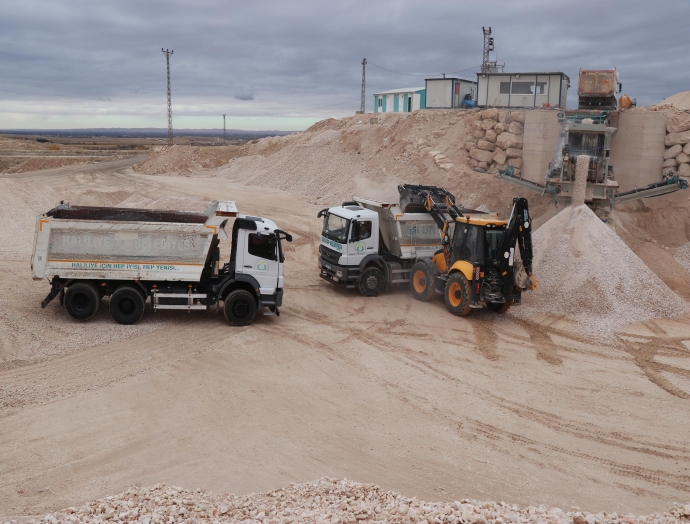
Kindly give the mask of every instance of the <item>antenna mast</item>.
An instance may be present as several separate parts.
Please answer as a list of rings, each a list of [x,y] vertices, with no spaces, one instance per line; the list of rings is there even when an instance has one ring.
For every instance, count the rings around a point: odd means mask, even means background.
[[[167,73],[167,93],[168,115],[168,145],[171,146],[173,145],[173,135],[172,118],[171,95],[170,72],[170,55],[174,54],[172,50],[167,50],[162,48],[162,52],[166,55]]]
[[[362,73],[362,77],[361,100],[361,104],[360,111],[361,113],[365,113],[365,68],[367,63],[367,59],[365,57],[362,61],[362,67],[363,65]]]
[[[494,50],[494,38],[490,35],[492,35],[492,29],[490,26],[488,29],[483,27],[484,40],[483,55],[483,60],[481,70],[482,73],[491,73],[491,64],[489,60],[489,53]]]

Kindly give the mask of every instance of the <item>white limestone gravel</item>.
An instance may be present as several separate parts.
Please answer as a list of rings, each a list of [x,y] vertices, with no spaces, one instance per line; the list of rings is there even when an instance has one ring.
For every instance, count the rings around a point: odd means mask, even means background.
[[[538,283],[535,292],[524,294],[523,307],[514,309],[516,315],[523,317],[536,313],[552,315],[564,315],[574,318],[583,332],[592,336],[612,337],[614,332],[627,324],[656,318],[680,316],[688,313],[690,309],[687,303],[677,295],[604,223],[585,205],[568,207],[544,224],[533,236],[534,252],[533,270]]]
[[[690,515],[690,505],[674,505],[667,512],[640,516],[603,513],[592,514],[575,507],[566,510],[541,506],[520,507],[502,502],[487,502],[465,499],[459,501],[425,502],[390,491],[386,491],[375,485],[324,477],[317,481],[303,484],[291,484],[286,488],[265,493],[242,496],[232,495],[216,495],[199,489],[191,491],[159,484],[151,488],[133,487],[118,495],[96,500],[79,507],[72,507],[27,522],[54,524],[63,522],[76,524],[83,523],[127,522],[145,524],[222,522],[267,523],[413,523],[432,524],[451,523],[474,524],[641,524],[648,523],[661,524],[687,522]]]

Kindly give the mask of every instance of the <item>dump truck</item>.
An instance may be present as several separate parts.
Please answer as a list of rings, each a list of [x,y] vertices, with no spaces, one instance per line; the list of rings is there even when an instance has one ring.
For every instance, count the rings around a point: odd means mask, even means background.
[[[579,70],[578,95],[578,109],[589,109],[612,110],[617,109],[617,103],[616,96],[622,89],[622,85],[619,81],[618,73],[615,68],[608,70]]]
[[[399,204],[358,197],[339,206],[323,209],[317,215],[324,220],[318,262],[321,278],[335,284],[358,289],[364,296],[377,297],[390,285],[407,284],[415,299],[427,301],[441,293],[450,312],[460,316],[468,314],[472,308],[486,307],[497,312],[505,312],[511,305],[520,303],[522,291],[535,288],[536,282],[532,275],[531,221],[526,198],[514,199],[510,220],[498,220],[497,215],[463,208],[456,204],[454,196],[442,187],[406,184],[398,187],[400,198]],[[523,271],[517,265],[516,244],[519,248]]]
[[[56,297],[74,319],[85,322],[95,315],[104,297],[109,297],[109,311],[114,320],[121,324],[134,324],[142,318],[147,298],[153,310],[173,309],[191,311],[223,308],[225,319],[232,325],[243,326],[251,323],[257,311],[267,308],[269,314],[279,315],[284,293],[284,254],[282,242],[292,240],[291,235],[281,230],[269,219],[239,214],[234,201],[214,201],[204,213],[129,208],[73,206],[63,202],[37,218],[31,263],[32,277],[36,280],[48,279],[52,288],[42,304],[43,309]],[[221,263],[219,242],[229,238],[224,228],[232,220],[231,251],[228,263]]]

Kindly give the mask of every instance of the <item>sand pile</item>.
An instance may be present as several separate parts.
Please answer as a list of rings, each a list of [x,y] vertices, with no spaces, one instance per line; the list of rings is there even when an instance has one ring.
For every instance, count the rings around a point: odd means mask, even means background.
[[[663,100],[658,106],[665,105],[671,105],[679,109],[683,109],[690,110],[690,91],[683,91],[669,97]]]
[[[653,273],[622,240],[585,205],[568,207],[543,225],[533,236],[535,257],[533,266],[538,285],[534,292],[526,294],[518,315],[529,315],[536,312],[554,315],[566,315],[575,319],[582,330],[587,334],[608,337],[625,324],[656,318],[685,315],[690,311],[690,307]]]
[[[132,488],[116,496],[112,496],[89,503],[79,508],[69,508],[34,521],[53,524],[60,522],[133,522],[145,524],[184,522],[309,523],[354,523],[358,522],[397,523],[424,523],[501,524],[505,523],[546,524],[602,524],[606,523],[641,524],[646,522],[660,524],[686,522],[690,512],[690,505],[672,507],[668,512],[646,516],[620,515],[613,513],[588,514],[574,507],[567,511],[556,508],[548,509],[543,506],[522,508],[502,502],[483,502],[465,499],[451,502],[425,502],[381,489],[375,485],[325,478],[306,484],[292,484],[287,488],[262,494],[253,494],[246,496],[216,495],[198,490],[192,492],[159,484],[152,488]]]

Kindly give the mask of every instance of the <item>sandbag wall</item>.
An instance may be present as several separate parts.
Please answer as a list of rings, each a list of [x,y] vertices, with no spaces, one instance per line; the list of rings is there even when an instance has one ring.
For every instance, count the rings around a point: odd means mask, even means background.
[[[669,116],[666,124],[667,134],[665,138],[665,147],[663,169],[665,173],[672,169],[677,172],[679,176],[690,178],[690,112],[685,112],[673,114]]]
[[[522,154],[525,112],[517,111],[500,110],[496,108],[490,108],[472,114],[468,122],[470,130],[464,146],[469,154],[469,164],[475,168],[490,172],[505,169],[507,165],[513,165],[518,176],[522,167]]]

